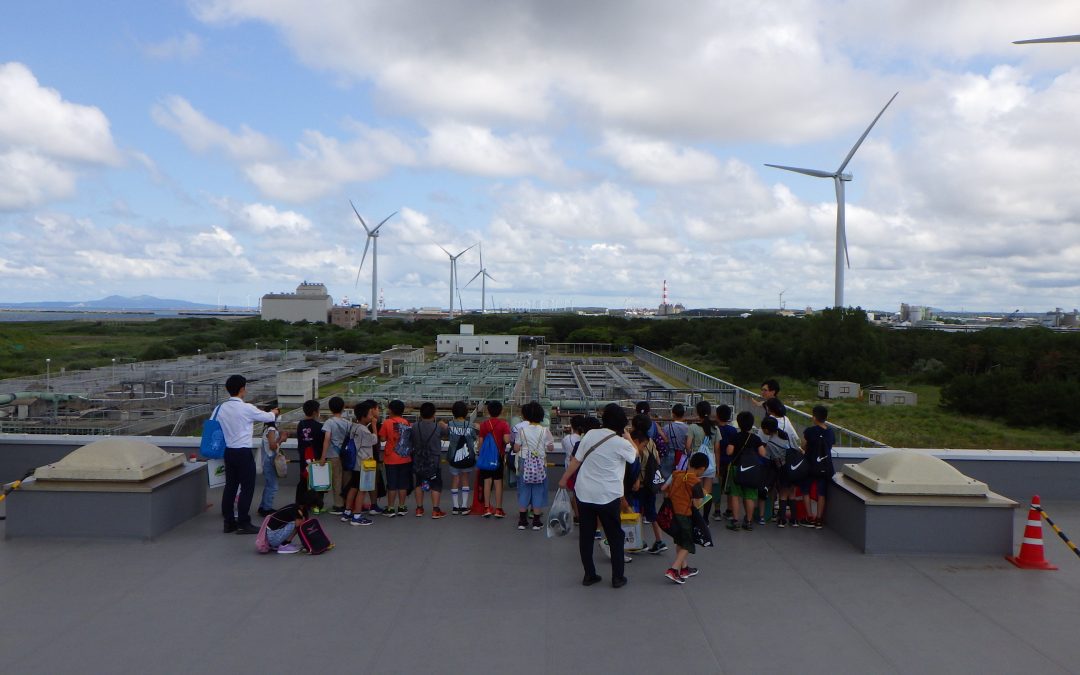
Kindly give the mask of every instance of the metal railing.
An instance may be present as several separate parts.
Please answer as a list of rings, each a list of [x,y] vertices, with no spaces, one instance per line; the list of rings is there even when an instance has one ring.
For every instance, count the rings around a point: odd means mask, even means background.
[[[734,411],[756,410],[752,402],[761,397],[751,391],[689,367],[683,364],[636,345],[633,352],[637,358],[653,367],[693,388],[715,393],[721,402],[731,405]],[[833,429],[836,436],[836,445],[843,447],[890,447],[884,443],[830,422],[829,426]],[[812,415],[787,405],[787,415],[802,428],[813,424]]]

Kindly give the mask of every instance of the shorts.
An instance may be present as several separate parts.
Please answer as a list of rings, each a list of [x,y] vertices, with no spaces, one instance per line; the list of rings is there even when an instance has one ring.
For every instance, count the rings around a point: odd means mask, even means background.
[[[752,487],[744,487],[735,483],[735,478],[736,466],[732,464],[729,467],[727,479],[727,494],[733,498],[740,499],[746,499],[755,500],[759,498],[759,489]]]
[[[347,472],[349,477],[343,488],[344,493],[350,490],[358,490],[359,488],[361,471],[355,471]]]
[[[641,489],[632,494],[632,498],[638,501],[642,516],[644,521],[655,522],[656,518],[656,496],[649,489]]]
[[[547,506],[547,480],[537,484],[529,484],[519,481],[517,488],[519,508],[524,509],[531,505],[534,509],[541,509]]]
[[[676,546],[686,550],[691,554],[695,553],[695,544],[693,534],[692,516],[676,515],[673,522],[674,526],[672,536]]]
[[[476,469],[476,465],[466,468],[456,468],[452,466],[449,467],[450,476],[454,477],[458,476],[473,473]]]
[[[496,468],[492,470],[479,470],[479,476],[481,480],[490,479],[501,481],[504,477],[505,460],[503,455],[499,455],[498,464]]]
[[[400,490],[411,491],[413,487],[413,474],[411,462],[403,464],[391,464],[385,465],[386,475],[386,486],[387,490]]]
[[[430,491],[441,492],[443,489],[443,483],[441,467],[436,467],[433,472],[428,472],[426,476],[422,473],[414,473],[416,484],[419,489],[426,482]]]
[[[275,530],[267,528],[266,533],[266,540],[271,549],[277,549],[285,540],[291,536],[295,529],[295,522],[289,522],[280,528]]]
[[[809,495],[812,486],[816,485],[817,490],[816,495],[820,498],[826,497],[829,489],[830,479],[827,477],[811,478],[799,484],[798,486],[803,495]]]

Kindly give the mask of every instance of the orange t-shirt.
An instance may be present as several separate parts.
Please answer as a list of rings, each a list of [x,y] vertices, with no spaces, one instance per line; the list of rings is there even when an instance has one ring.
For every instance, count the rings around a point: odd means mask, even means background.
[[[412,462],[412,457],[400,457],[395,451],[396,446],[399,439],[399,435],[395,427],[395,423],[400,423],[407,427],[410,426],[409,422],[401,417],[393,416],[386,419],[379,428],[378,434],[380,438],[385,438],[385,442],[383,456],[383,462],[388,465],[398,465]]]
[[[672,502],[673,511],[677,515],[688,516],[692,515],[693,499],[702,497],[700,485],[702,479],[690,471],[677,471],[672,473],[671,484],[668,494]]]

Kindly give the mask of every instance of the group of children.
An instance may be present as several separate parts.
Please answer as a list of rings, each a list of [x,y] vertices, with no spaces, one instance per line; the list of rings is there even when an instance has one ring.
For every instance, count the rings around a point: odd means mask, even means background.
[[[541,530],[548,496],[547,460],[555,445],[541,404],[535,401],[521,406],[522,421],[512,428],[502,417],[503,405],[495,400],[484,404],[485,418],[477,424],[465,401],[453,403],[451,420],[437,420],[434,404],[422,403],[416,423],[404,419],[405,405],[399,399],[388,402],[388,416],[380,422],[381,405],[372,399],[354,405],[352,422],[344,418],[344,401],[336,396],[329,400],[330,418],[320,423],[318,401],[307,401],[296,434],[302,470],[294,506],[303,510],[282,515],[282,523],[307,514],[326,512],[325,495],[330,493],[333,503],[328,511],[353,526],[371,525],[370,515],[406,517],[408,495],[414,496],[414,516],[443,518],[443,456],[449,466],[452,515],[471,513],[473,484],[482,490],[482,517],[503,519],[503,482],[508,469],[517,480],[518,530]],[[648,402],[640,402],[625,434],[637,450],[637,459],[627,466],[621,510],[641,513],[643,523],[651,526],[653,541],[646,552],[657,555],[669,549],[657,520],[657,497],[669,497],[675,520],[668,530],[676,546],[676,558],[664,576],[680,585],[698,572],[685,563],[695,548],[693,520],[695,508],[707,523],[716,503],[726,502],[726,510],[715,506],[715,520],[726,520],[729,531],[752,530],[754,521],[763,526],[771,511],[778,527],[821,527],[832,464],[833,431],[827,426],[828,409],[821,405],[813,408],[813,425],[804,430],[800,439],[778,396],[780,386],[770,379],[762,387],[764,415],[757,430],[752,412],[739,412],[733,427],[731,407],[700,401],[693,407],[698,419],[688,424],[684,405],[673,405],[668,423],[654,420]],[[268,446],[275,450],[285,436],[272,429],[264,431],[264,475],[267,481],[259,513],[270,514],[276,484]],[[601,427],[596,417],[576,415],[560,443],[568,458],[587,431]],[[308,487],[307,473],[311,464],[329,464],[331,489],[317,492]],[[805,515],[799,518],[795,490],[801,493]],[[386,507],[378,505],[381,494],[386,494]]]

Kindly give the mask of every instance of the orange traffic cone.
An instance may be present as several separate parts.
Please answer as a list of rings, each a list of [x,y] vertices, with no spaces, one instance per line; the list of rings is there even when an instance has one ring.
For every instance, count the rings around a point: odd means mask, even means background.
[[[1005,556],[1006,560],[1023,569],[1054,570],[1059,569],[1044,559],[1044,551],[1042,535],[1040,499],[1036,494],[1033,499],[1018,556]]]
[[[473,501],[468,515],[483,515],[485,511],[485,505],[483,500],[482,487],[482,482],[479,476],[479,472],[476,472],[477,477],[475,485],[472,491],[473,495]]]

